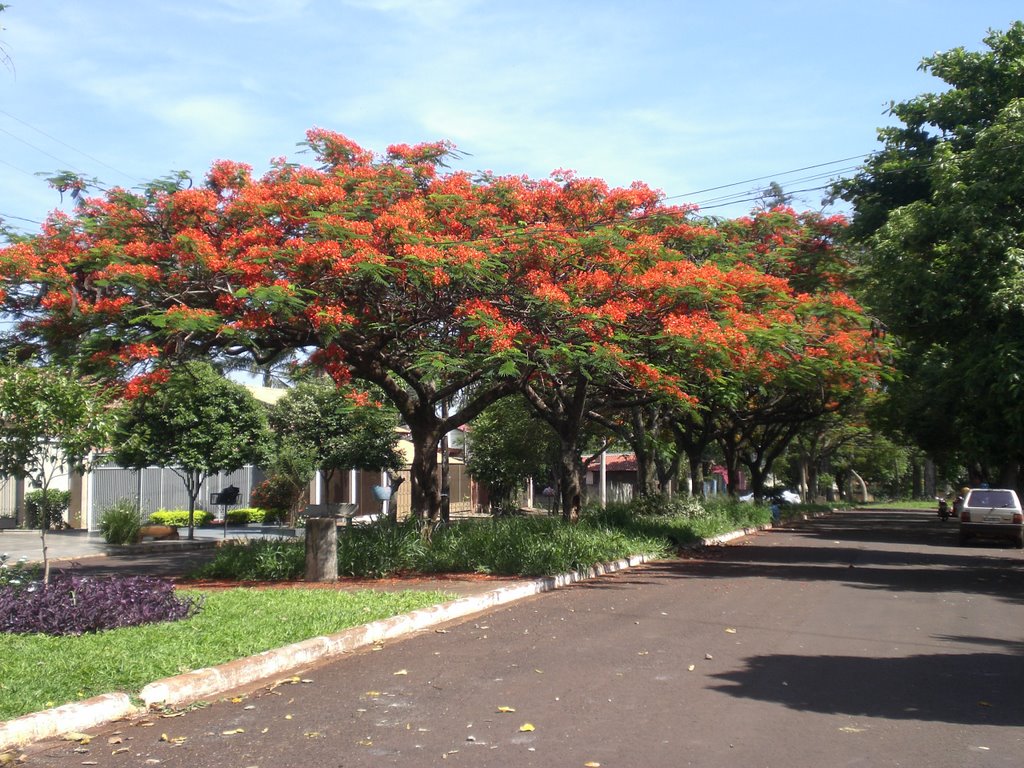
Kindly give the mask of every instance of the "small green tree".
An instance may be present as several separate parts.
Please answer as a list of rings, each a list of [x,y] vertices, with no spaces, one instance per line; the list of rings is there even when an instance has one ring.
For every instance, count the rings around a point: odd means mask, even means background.
[[[115,460],[123,466],[140,469],[149,466],[169,467],[183,480],[189,497],[188,539],[193,539],[196,501],[207,477],[218,472],[232,472],[247,464],[260,462],[265,456],[269,437],[265,409],[242,385],[229,381],[207,363],[193,361],[185,364],[168,375],[162,383],[153,384],[129,403],[122,412],[117,426]]]
[[[289,445],[291,454],[312,453],[314,467],[324,472],[328,483],[335,471],[351,469],[399,469],[402,465],[402,458],[396,447],[398,437],[395,429],[398,419],[394,409],[374,404],[365,393],[342,390],[330,379],[320,377],[303,380],[272,407],[269,418],[272,429],[282,447]]]
[[[88,471],[95,450],[106,446],[112,422],[105,397],[100,390],[80,380],[73,373],[53,367],[41,367],[4,361],[0,366],[0,473],[25,480],[40,490],[43,510],[48,508],[47,496],[53,492],[51,486],[57,476],[65,473]],[[44,583],[48,583],[49,574],[46,535],[49,522],[47,514],[41,514],[39,527],[42,549]]]
[[[478,481],[488,486],[492,510],[498,510],[512,503],[515,494],[530,477],[551,477],[559,448],[557,436],[547,423],[533,415],[521,397],[507,397],[492,405],[472,422],[468,440],[469,444],[467,464],[470,474]]]

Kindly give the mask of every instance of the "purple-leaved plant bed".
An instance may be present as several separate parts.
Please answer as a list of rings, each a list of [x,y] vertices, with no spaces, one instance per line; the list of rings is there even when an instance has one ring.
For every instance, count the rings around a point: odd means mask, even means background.
[[[50,635],[74,635],[136,625],[185,619],[191,616],[202,607],[200,600],[175,594],[173,585],[169,580],[143,576],[91,578],[60,574],[52,578],[48,585],[35,581],[19,585],[0,586],[0,632],[15,633],[42,633]]]

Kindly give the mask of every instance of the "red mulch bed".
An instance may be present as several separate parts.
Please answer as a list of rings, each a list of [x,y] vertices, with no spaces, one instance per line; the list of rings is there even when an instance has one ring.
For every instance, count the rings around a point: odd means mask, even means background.
[[[368,589],[388,590],[409,589],[436,589],[444,591],[446,583],[482,583],[493,582],[496,589],[501,583],[519,580],[515,577],[472,573],[455,573],[457,574],[407,575],[376,579],[348,577],[341,577],[335,582],[307,582],[303,580],[269,581],[245,581],[226,579],[200,579],[178,578],[173,579],[177,588],[211,590],[240,588],[263,589],[326,589],[345,590]]]

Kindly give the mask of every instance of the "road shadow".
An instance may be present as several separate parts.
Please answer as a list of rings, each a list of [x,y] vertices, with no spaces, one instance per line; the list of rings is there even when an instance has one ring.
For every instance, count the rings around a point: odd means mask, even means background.
[[[1024,559],[1019,551],[1000,542],[962,548],[956,546],[956,528],[919,513],[844,513],[828,518],[823,518],[760,532],[728,544],[704,547],[674,559],[655,562],[575,586],[581,589],[620,589],[670,579],[724,579],[769,578],[796,582],[829,581],[844,583],[856,588],[902,592],[943,592],[990,595],[1011,603],[1024,602]]]
[[[795,710],[856,717],[934,721],[963,725],[1024,726],[1024,709],[1020,703],[1020,694],[1024,681],[1021,644],[1012,644],[1007,653],[988,652],[924,655],[902,658],[868,658],[849,656],[824,656],[808,657],[792,655],[757,656],[748,660],[745,668],[712,676],[723,682],[711,688],[731,696],[776,703]]]

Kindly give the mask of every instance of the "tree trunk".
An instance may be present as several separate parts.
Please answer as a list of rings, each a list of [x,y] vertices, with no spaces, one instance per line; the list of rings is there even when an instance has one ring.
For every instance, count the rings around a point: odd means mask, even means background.
[[[559,484],[561,513],[564,521],[574,523],[578,521],[582,505],[583,473],[584,469],[574,440],[563,440],[560,445],[559,467],[560,471]]]
[[[727,488],[730,496],[737,497],[739,490],[739,457],[738,438],[732,439],[724,436],[721,441],[723,452],[725,458],[727,477]]]
[[[412,514],[423,526],[432,527],[440,517],[441,504],[438,477],[437,451],[440,435],[440,428],[438,422],[430,423],[427,419],[408,422],[414,450],[410,473]]]
[[[49,584],[50,567],[46,534],[49,523],[48,495],[48,486],[44,484],[41,490],[40,500],[41,508],[39,516],[40,533],[43,565],[43,582],[44,586]]]

